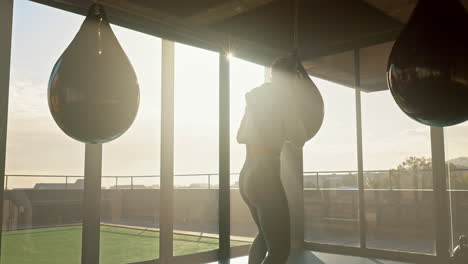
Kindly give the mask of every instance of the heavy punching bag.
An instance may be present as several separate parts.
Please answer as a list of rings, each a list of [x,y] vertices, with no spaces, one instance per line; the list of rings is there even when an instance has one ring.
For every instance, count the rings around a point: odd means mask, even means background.
[[[406,26],[400,34],[394,45],[389,58],[387,70],[387,77],[388,85],[395,100],[403,112],[416,121],[431,126],[450,126],[466,121],[468,117],[468,36],[467,32],[468,24],[468,15],[463,6],[458,0],[446,0],[442,1],[430,0],[419,0]]]
[[[54,119],[58,125],[68,136],[85,143],[104,143],[112,140],[123,134],[132,124],[136,116],[139,105],[139,86],[135,72],[128,58],[120,45],[109,24],[106,15],[102,6],[94,3],[90,8],[87,16],[76,36],[57,61],[53,69],[49,80],[48,91],[49,108]]]

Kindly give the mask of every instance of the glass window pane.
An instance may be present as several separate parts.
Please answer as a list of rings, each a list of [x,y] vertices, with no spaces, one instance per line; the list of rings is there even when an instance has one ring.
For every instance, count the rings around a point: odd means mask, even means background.
[[[29,1],[17,0],[14,6],[14,21],[12,51],[9,112],[6,163],[6,175],[5,184],[1,263],[11,264],[64,263],[81,263],[81,209],[84,163],[84,145],[66,136],[55,123],[48,109],[47,96],[48,79],[55,62],[73,38],[84,17],[75,15]]]
[[[161,89],[161,39],[119,27],[113,26],[114,31],[131,62],[137,75],[140,87],[140,105],[136,119],[127,132],[115,140],[103,145],[103,167],[101,213],[101,263],[128,263],[159,258],[159,196],[160,149]]]
[[[176,43],[175,48],[175,100],[174,169],[175,173],[174,180],[174,255],[184,255],[218,249],[218,195],[219,131],[219,84],[218,79],[219,57],[218,53],[200,49]]]
[[[307,143],[304,148],[304,198],[305,240],[310,242],[351,246],[359,246],[359,223],[358,208],[356,136],[355,93],[353,89],[323,80],[317,78],[313,78],[323,97],[325,109],[325,116],[323,124],[316,136]]]
[[[448,167],[449,175],[448,187],[450,195],[450,207],[452,226],[452,248],[458,245],[458,240],[461,235],[468,235],[468,229],[466,225],[468,221],[468,142],[468,125],[466,122],[455,126],[444,128],[446,147],[446,160]]]
[[[245,160],[245,145],[238,144],[236,140],[237,131],[245,111],[245,94],[254,88],[259,86],[264,83],[265,67],[236,58],[231,58],[230,63],[230,126],[231,132],[230,141],[230,159],[231,177],[230,182],[231,188],[230,192],[231,212],[231,246],[236,246],[251,242],[258,232],[257,227],[253,221],[248,208],[242,199],[239,190],[239,175]]]
[[[364,168],[366,215],[368,232],[367,237],[367,247],[372,248],[419,253],[434,254],[435,249],[434,214],[430,135],[430,128],[414,121],[405,115],[396,104],[389,91],[362,93],[363,144],[364,152]]]

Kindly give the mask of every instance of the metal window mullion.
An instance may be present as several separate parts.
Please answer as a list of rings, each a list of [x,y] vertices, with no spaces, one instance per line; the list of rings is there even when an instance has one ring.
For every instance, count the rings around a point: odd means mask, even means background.
[[[102,160],[102,144],[86,144],[85,147],[84,190],[83,195],[83,221],[82,244],[82,264],[98,264],[100,255],[100,215],[101,193]]]
[[[7,134],[8,112],[9,89],[10,81],[10,71],[11,49],[12,34],[13,12],[13,0],[2,0],[0,3],[0,75],[0,173],[1,177],[0,182],[0,219],[3,219],[3,197],[5,185],[5,170],[6,152]],[[0,239],[1,237],[1,233],[3,229],[3,221],[0,221]],[[0,256],[1,254],[1,245],[0,243]]]
[[[229,60],[227,54],[220,53],[219,58],[219,186],[219,208],[219,259],[224,262],[230,258],[230,95],[230,73]]]
[[[361,108],[360,73],[360,53],[359,49],[354,49],[354,65],[355,93],[356,115],[357,156],[358,178],[359,216],[359,220],[360,248],[366,248],[367,224],[365,212],[365,202],[364,183],[363,160],[363,153],[362,130],[362,112]]]
[[[450,255],[450,247],[451,231],[449,194],[447,191],[447,171],[445,161],[445,153],[444,130],[440,127],[431,127],[430,131],[431,137],[432,171],[433,175],[434,201],[435,226],[436,248],[436,255],[440,261],[440,263],[447,263]]]
[[[161,159],[160,176],[161,174],[160,203],[160,263],[166,263],[170,262],[173,256],[173,213],[174,203],[173,199],[174,177],[174,101],[175,55],[175,49],[174,42],[166,40],[162,40],[161,79],[161,151]]]

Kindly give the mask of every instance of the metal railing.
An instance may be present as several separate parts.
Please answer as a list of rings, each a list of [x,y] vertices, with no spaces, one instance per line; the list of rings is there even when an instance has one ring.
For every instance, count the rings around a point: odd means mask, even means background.
[[[377,190],[384,191],[388,190],[401,191],[432,191],[432,169],[422,170],[417,170],[413,171],[409,170],[397,170],[391,169],[389,170],[365,170],[364,172],[365,190]],[[305,190],[358,190],[357,181],[358,171],[315,171],[313,172],[304,172],[304,182]],[[456,183],[449,187],[448,191],[464,191],[468,190],[468,169],[462,168],[457,168],[448,170],[449,181],[454,181],[462,177],[465,184],[460,188]],[[354,184],[342,184],[341,186],[329,187],[325,186],[323,181],[335,177],[345,177],[354,178]],[[377,179],[381,181],[378,187],[372,183],[372,179]],[[312,181],[314,182],[313,187],[309,187]],[[308,182],[307,183],[307,178],[314,178]]]
[[[73,183],[69,179],[84,179],[84,176],[76,175],[38,175],[16,174],[6,174],[5,177],[5,189],[8,189],[11,178],[45,178],[63,179],[63,182],[34,182],[35,186],[40,187],[38,184],[45,184],[52,185],[54,184],[59,187],[62,185],[64,189],[71,189],[74,187],[83,187],[78,184],[78,180]],[[141,185],[135,185],[135,179],[148,179],[150,178],[155,179],[159,179],[161,175],[121,175],[117,176],[107,175],[101,177],[104,179],[114,179],[114,185],[109,187],[112,189],[137,189],[135,188]],[[212,173],[208,173],[206,174],[178,174],[173,177],[206,177],[206,188],[211,189],[215,187],[212,183],[211,177],[218,176],[218,174]],[[122,185],[119,186],[119,179],[121,183],[121,179],[130,179],[130,184]],[[197,187],[185,186],[176,186],[176,188],[190,188],[192,189]],[[160,185],[152,185],[153,189],[158,189]],[[195,183],[198,184],[204,184],[202,183]]]
[[[357,185],[357,171],[314,171],[304,172],[305,190],[358,190]],[[70,179],[83,179],[85,176],[75,175],[38,175],[16,174],[7,174],[5,177],[5,189],[11,187],[9,182],[14,178],[25,178],[64,179],[60,182],[34,182],[33,188],[37,187],[40,189],[40,184],[46,184],[55,189],[78,189],[83,188],[77,180],[74,182],[70,182]],[[121,175],[117,176],[107,175],[102,177],[104,182],[105,179],[113,179],[114,185],[110,185],[108,189],[159,189],[159,184],[148,186],[135,184],[136,180],[147,179],[160,179],[160,175]],[[432,189],[424,188],[399,188],[395,186],[394,179],[396,170],[365,170],[364,175],[365,179],[378,178],[382,180],[386,178],[388,185],[384,188],[378,188],[371,186],[366,186],[366,190],[396,190],[400,191],[409,190],[432,191]],[[194,182],[189,185],[176,185],[175,189],[219,189],[218,185],[213,183],[212,177],[218,177],[218,173],[199,173],[195,174],[178,174],[174,175],[175,179],[182,177],[206,177],[206,181],[202,182]],[[335,178],[342,178],[347,176],[355,179],[355,184],[341,184],[340,186],[330,187],[325,186],[325,181]],[[425,171],[422,170],[418,173],[429,173],[420,179],[431,178],[433,172],[429,170]],[[464,172],[468,173],[468,169],[452,169],[450,173]],[[230,184],[232,189],[238,188],[238,181]],[[130,179],[129,184],[122,184],[119,186],[123,179]],[[231,178],[238,178],[240,173],[231,173]],[[23,187],[13,187],[21,189]],[[312,185],[314,187],[307,187]]]

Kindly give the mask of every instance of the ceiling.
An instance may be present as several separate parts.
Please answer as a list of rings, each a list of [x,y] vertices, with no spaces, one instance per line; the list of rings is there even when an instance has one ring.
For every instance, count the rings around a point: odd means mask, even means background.
[[[267,66],[276,56],[285,55],[293,50],[294,0],[101,0],[97,2],[107,6],[110,22],[126,27],[160,37],[208,49],[231,51],[237,56]],[[300,0],[298,45],[300,54],[306,68],[310,74],[351,87],[354,85],[354,63],[353,50],[360,49],[361,73],[361,89],[369,92],[387,89],[385,74],[387,61],[393,42],[408,19],[417,1],[413,0]],[[88,0],[31,0],[41,3],[84,15],[92,1]],[[468,0],[463,0],[464,4],[468,8]]]
[[[392,1],[386,0],[362,0],[380,10],[389,16],[403,23],[405,23],[409,20],[411,13],[415,6],[418,0],[390,0]],[[468,0],[458,0],[467,8],[468,8]],[[440,3],[444,3],[441,0]]]

